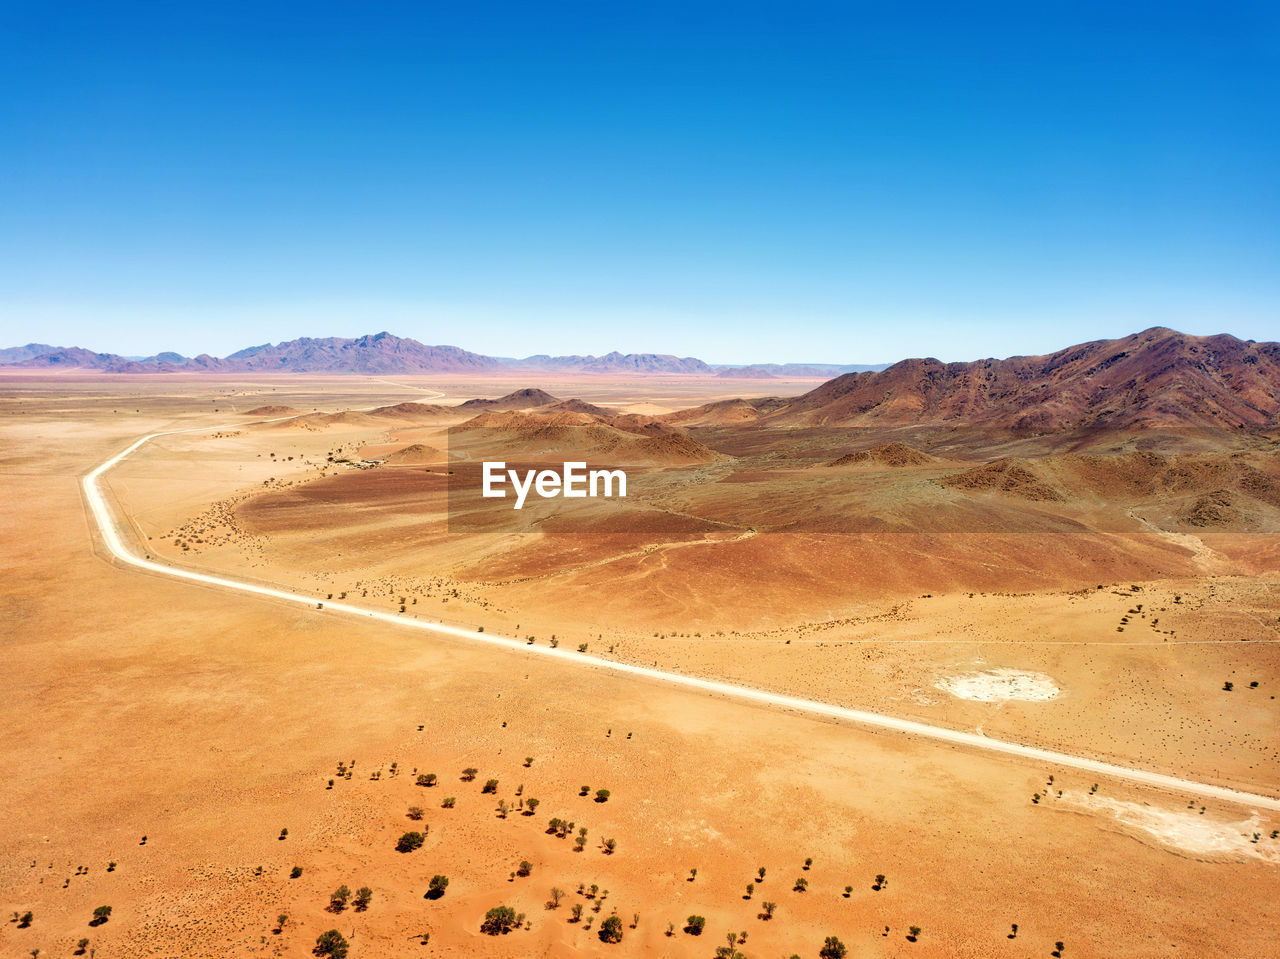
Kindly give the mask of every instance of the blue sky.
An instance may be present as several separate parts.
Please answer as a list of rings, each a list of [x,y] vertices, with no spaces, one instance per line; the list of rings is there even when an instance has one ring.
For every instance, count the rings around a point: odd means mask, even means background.
[[[655,351],[697,355],[714,362],[778,361],[877,362],[924,354],[951,360],[1036,352],[1155,325],[1280,340],[1280,20],[1275,3],[730,3],[668,2],[512,3],[58,3],[0,0],[0,346],[36,341],[133,354],[167,349],[224,354],[242,346],[304,335],[352,335],[383,330],[492,354]]]

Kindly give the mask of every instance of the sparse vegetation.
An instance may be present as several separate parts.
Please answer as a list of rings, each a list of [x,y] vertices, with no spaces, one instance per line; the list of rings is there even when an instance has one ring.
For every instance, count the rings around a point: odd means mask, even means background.
[[[595,802],[599,803],[603,803],[607,802],[611,794],[610,790],[606,789],[597,789],[595,797]]]
[[[349,945],[346,939],[335,929],[331,929],[318,936],[313,953],[317,956],[324,956],[333,959],[344,959],[348,956]]]
[[[356,911],[364,911],[368,908],[373,896],[373,892],[369,887],[365,886],[360,888],[356,893],[353,901],[353,905]]]
[[[93,919],[90,924],[95,926],[105,924],[109,919],[112,912],[112,907],[108,905],[104,905],[95,908],[93,912]]]
[[[621,941],[623,937],[623,924],[621,919],[617,915],[612,915],[606,918],[602,924],[598,935],[601,941],[608,943],[617,943]]]
[[[842,943],[840,939],[834,936],[827,936],[823,946],[819,953],[820,959],[845,959],[847,952],[847,947]]]
[[[517,915],[514,909],[508,906],[502,905],[488,910],[481,925],[480,932],[493,936],[508,933],[519,924]]]
[[[690,915],[687,919],[684,931],[690,935],[701,935],[705,927],[706,922],[705,917],[697,915]]]
[[[435,900],[442,898],[449,883],[448,877],[438,874],[433,876],[429,883],[428,891],[424,898]]]
[[[411,852],[417,850],[424,844],[426,837],[424,833],[416,831],[410,831],[403,834],[399,839],[395,848],[398,852],[405,853]]]
[[[331,894],[330,899],[329,911],[336,913],[343,911],[347,905],[351,895],[349,888],[344,884],[340,886]]]

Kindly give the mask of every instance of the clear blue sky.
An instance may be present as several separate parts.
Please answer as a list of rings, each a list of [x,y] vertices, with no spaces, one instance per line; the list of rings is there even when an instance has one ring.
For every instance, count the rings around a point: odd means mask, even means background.
[[[1156,325],[1280,340],[1280,4],[1019,1],[1006,3],[592,2],[63,2],[0,0],[0,346],[36,341],[125,353],[226,351],[297,336],[389,331],[497,355],[645,350],[697,355],[712,361],[878,361],[923,354],[951,360],[1034,352]]]

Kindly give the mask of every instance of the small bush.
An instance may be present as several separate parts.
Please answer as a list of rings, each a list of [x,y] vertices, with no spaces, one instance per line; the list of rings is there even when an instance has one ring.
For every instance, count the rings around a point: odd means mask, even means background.
[[[511,907],[503,905],[492,908],[488,910],[481,925],[481,933],[493,936],[509,933],[517,924],[517,915]]]
[[[317,956],[326,956],[332,959],[344,959],[348,955],[349,943],[335,928],[321,934],[317,939],[313,953]]]
[[[621,941],[623,937],[623,924],[621,919],[617,915],[612,915],[603,922],[598,935],[601,941],[608,943],[617,943]]]
[[[415,831],[411,831],[403,834],[397,842],[396,849],[398,852],[405,853],[411,852],[421,847],[425,841],[426,836],[423,833]]]

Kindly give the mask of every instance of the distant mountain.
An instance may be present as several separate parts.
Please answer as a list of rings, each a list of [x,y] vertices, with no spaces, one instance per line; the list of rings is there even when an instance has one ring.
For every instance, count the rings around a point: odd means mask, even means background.
[[[935,359],[907,359],[882,371],[845,374],[779,406],[773,400],[761,421],[778,425],[838,426],[905,425],[947,421],[1036,432],[1092,427],[1205,426],[1239,428],[1277,425],[1280,412],[1280,344],[1245,342],[1228,335],[1195,337],[1160,327],[1119,339],[1090,342],[1041,356],[945,364]]]
[[[602,356],[579,355],[559,356],[537,355],[519,359],[510,359],[502,361],[510,368],[521,370],[535,370],[565,372],[599,373],[692,373],[708,375],[714,373],[713,368],[700,359],[689,357],[682,358],[667,354],[635,353],[623,354],[615,351]]]
[[[62,348],[45,344],[30,343],[24,346],[13,347],[0,349],[0,365],[14,364],[19,363],[44,355],[58,351]]]
[[[718,369],[715,375],[721,378],[744,379],[777,379],[774,374],[758,367],[749,366],[747,367],[734,367]]]
[[[832,364],[786,364],[758,363],[739,366],[716,365],[712,367],[722,376],[741,376],[746,378],[789,377],[803,378],[814,377],[834,377],[845,373],[875,371],[886,369],[890,364],[861,365],[857,364],[844,365]]]
[[[242,349],[222,359],[205,354],[190,358],[169,351],[143,358],[34,344],[0,351],[0,366],[53,369],[81,369],[108,372],[245,372],[389,374],[428,373],[472,373],[518,371],[617,374],[689,374],[712,375],[727,367],[713,367],[699,359],[665,354],[612,352],[603,356],[579,355],[558,356],[538,355],[521,359],[488,357],[451,346],[431,346],[384,332],[353,338],[304,338]],[[789,371],[789,375],[825,375],[850,368],[793,366],[769,367]],[[755,372],[757,367],[739,367],[734,375],[768,378],[769,372]]]
[[[267,344],[238,351],[225,358],[236,370],[263,371],[383,374],[425,372],[480,372],[497,368],[500,364],[492,358],[472,353],[453,346],[427,346],[417,341],[383,332],[351,339],[334,337],[321,339],[302,338],[273,345]]]

